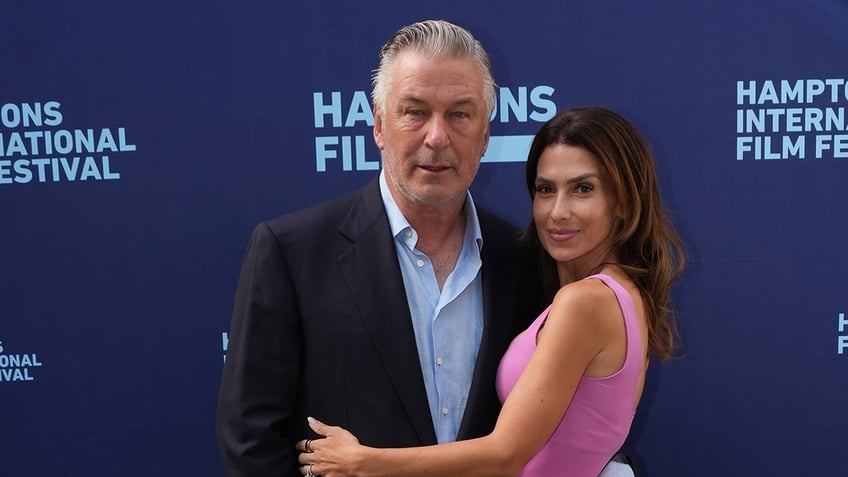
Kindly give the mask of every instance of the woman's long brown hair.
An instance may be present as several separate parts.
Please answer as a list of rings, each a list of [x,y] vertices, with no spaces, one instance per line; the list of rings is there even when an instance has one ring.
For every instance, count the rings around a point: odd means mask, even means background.
[[[623,218],[617,222],[612,249],[618,257],[618,264],[638,287],[644,301],[648,326],[648,345],[650,350],[663,360],[672,357],[678,340],[678,334],[671,305],[671,284],[682,272],[685,260],[685,251],[662,203],[652,152],[644,139],[630,122],[614,111],[599,107],[569,109],[560,113],[545,123],[534,137],[526,165],[526,182],[532,200],[534,200],[538,162],[543,151],[550,145],[563,144],[584,148],[599,160],[608,173]],[[555,262],[541,245],[533,219],[522,233],[522,241],[538,256],[546,294],[551,300],[560,286]]]

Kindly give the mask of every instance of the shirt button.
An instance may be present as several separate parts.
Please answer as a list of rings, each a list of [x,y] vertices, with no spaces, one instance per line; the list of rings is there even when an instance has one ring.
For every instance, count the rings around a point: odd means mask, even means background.
[[[424,265],[424,261],[422,259],[418,259],[417,261],[417,265],[420,267],[423,267]]]
[[[444,361],[442,357],[438,357],[436,360],[436,364],[439,366],[441,366],[442,365]]]
[[[447,407],[442,407],[441,412],[443,415],[447,415],[449,411]]]
[[[407,230],[405,233],[405,236],[408,238],[412,236],[412,234],[411,230]]]

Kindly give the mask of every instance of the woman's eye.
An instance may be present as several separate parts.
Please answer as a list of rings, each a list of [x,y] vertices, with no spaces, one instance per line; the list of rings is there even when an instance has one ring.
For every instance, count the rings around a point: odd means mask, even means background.
[[[582,183],[577,185],[576,190],[581,193],[587,193],[592,192],[593,188],[591,184]]]
[[[552,191],[551,187],[547,185],[537,185],[535,191],[538,193],[548,193]]]

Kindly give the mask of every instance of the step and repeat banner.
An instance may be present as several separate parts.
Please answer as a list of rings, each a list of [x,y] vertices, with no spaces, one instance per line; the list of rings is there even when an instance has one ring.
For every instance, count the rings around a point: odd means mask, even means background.
[[[690,263],[674,294],[683,341],[680,360],[654,364],[629,442],[651,476],[846,475],[844,449],[848,431],[848,262],[848,4],[844,0],[665,2],[370,2],[108,2],[6,2],[0,39],[0,370],[0,476],[222,476],[214,431],[214,414],[236,282],[246,241],[255,222],[357,189],[377,174],[381,162],[371,132],[370,79],[381,44],[401,26],[425,18],[445,18],[469,28],[491,53],[499,89],[490,147],[472,190],[475,200],[523,226],[531,217],[522,174],[529,141],[542,122],[569,106],[600,105],[619,110],[642,130],[656,151],[664,197],[686,243]]]

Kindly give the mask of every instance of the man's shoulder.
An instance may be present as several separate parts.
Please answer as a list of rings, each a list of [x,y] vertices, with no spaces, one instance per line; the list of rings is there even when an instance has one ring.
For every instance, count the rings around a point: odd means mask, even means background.
[[[295,230],[306,232],[323,232],[329,228],[336,229],[344,219],[353,213],[364,213],[371,208],[381,205],[379,201],[379,193],[373,186],[373,182],[353,191],[336,197],[330,198],[316,204],[303,208],[287,212],[262,222],[259,226],[266,226],[276,235],[284,234],[290,231]]]
[[[314,226],[320,224],[330,218],[336,217],[349,209],[356,192],[343,195],[344,196],[334,197],[312,205],[280,214],[274,217],[263,221],[267,226],[273,230],[278,230],[287,228],[293,226],[300,226],[306,223],[309,223]]]
[[[520,229],[513,223],[496,213],[477,205],[476,209],[478,218],[483,236],[484,242],[491,240],[489,239],[504,240],[511,242],[516,241],[520,233]]]

